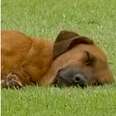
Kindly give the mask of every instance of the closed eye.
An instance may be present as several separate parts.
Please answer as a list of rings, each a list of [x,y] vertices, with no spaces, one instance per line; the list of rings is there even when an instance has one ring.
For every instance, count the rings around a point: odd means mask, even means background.
[[[90,53],[87,51],[85,51],[86,56],[85,60],[85,64],[88,66],[94,66],[95,62],[96,62],[96,58]]]

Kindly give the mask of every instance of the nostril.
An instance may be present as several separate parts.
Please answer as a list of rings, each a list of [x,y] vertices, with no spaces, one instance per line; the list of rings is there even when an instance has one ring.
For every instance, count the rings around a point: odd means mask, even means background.
[[[87,80],[86,79],[84,75],[82,74],[76,74],[73,79],[73,82],[76,84],[80,84],[78,85],[85,84]]]
[[[73,79],[73,83],[77,85],[78,85],[83,88],[84,87],[86,86],[87,82],[87,81],[84,75],[82,74],[76,74]]]
[[[80,74],[76,74],[74,77],[74,82],[78,83],[83,80],[83,76]]]
[[[75,82],[79,82],[81,80],[79,76],[76,76],[74,79]]]

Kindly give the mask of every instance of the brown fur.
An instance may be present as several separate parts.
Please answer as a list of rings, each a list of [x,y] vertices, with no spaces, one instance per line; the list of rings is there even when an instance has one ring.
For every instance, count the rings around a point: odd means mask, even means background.
[[[53,83],[56,77],[58,70],[67,66],[78,66],[87,74],[89,74],[90,67],[85,67],[85,65],[81,62],[84,57],[84,51],[87,51],[93,55],[94,55],[97,60],[96,66],[92,68],[94,68],[95,77],[89,79],[91,83],[93,83],[97,80],[98,80],[102,83],[110,83],[113,81],[112,74],[108,66],[107,60],[106,56],[103,51],[96,46],[91,40],[85,37],[79,35],[72,32],[62,31],[57,38],[54,44],[53,43],[53,42],[38,38],[39,39],[29,37],[25,35],[22,33],[14,31],[2,31],[2,60],[2,69],[1,67],[3,84],[5,83],[5,80],[8,80],[7,76],[10,72],[14,74],[18,77],[18,81],[23,85],[28,85],[33,83],[37,83],[43,86],[44,85],[49,85]],[[15,78],[12,75],[11,78]],[[11,80],[10,77],[9,80]]]

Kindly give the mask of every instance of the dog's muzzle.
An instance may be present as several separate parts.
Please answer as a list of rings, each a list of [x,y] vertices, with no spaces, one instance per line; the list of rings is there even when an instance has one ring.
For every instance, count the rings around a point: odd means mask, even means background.
[[[55,84],[58,86],[62,87],[63,86],[79,86],[83,88],[83,87],[87,86],[87,79],[85,75],[81,72],[80,72],[77,70],[73,70],[69,68],[70,69],[65,69],[58,71],[56,78]]]

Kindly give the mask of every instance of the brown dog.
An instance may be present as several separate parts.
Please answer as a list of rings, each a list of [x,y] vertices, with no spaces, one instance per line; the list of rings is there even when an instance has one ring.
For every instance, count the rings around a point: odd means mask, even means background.
[[[56,84],[60,86],[64,85],[67,86],[76,85],[74,86],[81,85],[79,86],[83,87],[86,85],[97,85],[106,83],[110,83],[113,81],[112,74],[108,66],[106,56],[103,51],[96,46],[93,41],[86,37],[82,36],[79,35],[73,32],[65,31],[60,32],[55,42],[46,41],[45,39],[34,39],[27,36],[22,33],[14,31],[3,31],[2,34],[2,87],[22,86],[31,84],[36,83],[43,86],[46,85]]]

